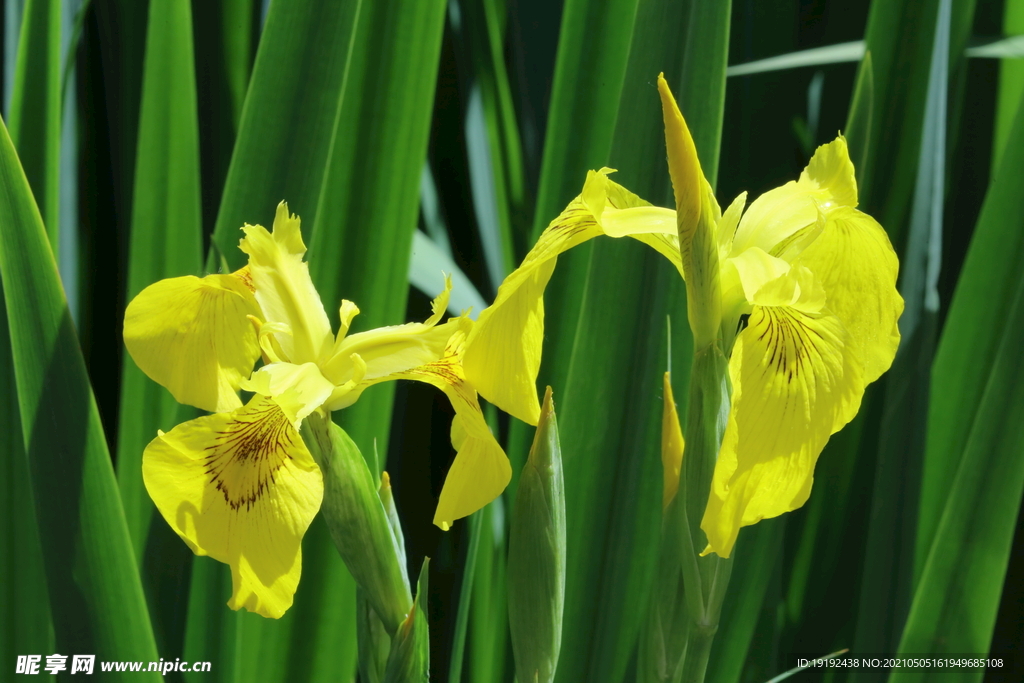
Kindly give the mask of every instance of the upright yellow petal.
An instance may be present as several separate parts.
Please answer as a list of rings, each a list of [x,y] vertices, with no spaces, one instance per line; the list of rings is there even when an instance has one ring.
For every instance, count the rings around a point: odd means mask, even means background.
[[[663,379],[663,412],[661,450],[663,469],[663,510],[667,508],[677,493],[684,450],[684,440],[670,381],[670,372],[665,372]]]
[[[858,203],[858,194],[854,167],[849,155],[847,142],[841,134],[834,141],[818,147],[810,161],[801,174],[798,183],[802,186],[828,192],[836,206],[856,207]]]
[[[838,318],[821,308],[824,301],[820,288],[809,282],[809,270],[797,268],[761,288],[759,302],[754,305],[746,328],[738,335],[730,361],[732,396],[728,423],[714,473],[708,504],[701,526],[709,538],[708,551],[728,558],[740,528],[800,507],[809,496],[815,462],[829,437],[856,414],[865,387],[855,348],[849,345],[847,334]]]
[[[827,212],[842,207],[855,207],[857,202],[856,182],[845,139],[840,136],[832,142],[819,147],[797,181],[791,181],[760,196],[752,203],[740,221],[733,243],[732,253],[736,254],[751,247],[756,246],[773,255],[779,256],[796,241],[806,237],[804,244],[809,243],[818,222],[819,211]]]
[[[255,288],[255,295],[261,306],[267,322],[287,324],[291,334],[276,334],[275,339],[286,356],[285,360],[293,363],[320,362],[329,356],[333,340],[329,322],[322,303],[309,275],[308,264],[301,259],[306,251],[301,235],[299,218],[289,214],[286,203],[282,202],[278,206],[272,234],[260,225],[243,225],[244,236],[238,247],[249,256],[249,267]]]
[[[260,353],[255,332],[247,316],[261,317],[262,313],[244,279],[233,275],[216,274],[200,278],[189,276],[161,280],[146,288],[130,302],[125,312],[124,339],[127,350],[135,362],[146,375],[169,390],[177,401],[209,411],[227,411],[242,405],[236,393],[242,380],[249,376]]]
[[[842,207],[829,213],[823,231],[795,260],[794,264],[806,266],[824,286],[829,310],[839,318],[857,346],[864,368],[864,383],[873,382],[890,367],[900,341],[898,319],[903,309],[903,301],[896,288],[898,260],[883,228],[870,216],[852,208]]]
[[[443,356],[434,362],[392,376],[387,379],[410,379],[428,383],[442,390],[448,397],[456,412],[451,431],[451,439],[457,455],[447,475],[433,523],[446,531],[456,519],[467,516],[480,509],[500,495],[510,481],[511,469],[507,456],[492,434],[483,416],[474,387],[468,382],[461,363],[466,339],[464,331],[459,331],[450,339]]]
[[[148,445],[143,455],[143,474],[147,490],[166,521],[197,555],[208,555],[232,567],[233,594],[227,605],[233,609],[244,608],[267,617],[280,618],[291,605],[301,572],[301,538],[321,505],[323,486],[321,474],[302,441],[280,408],[264,397],[255,396],[245,407],[192,420],[161,434]]]

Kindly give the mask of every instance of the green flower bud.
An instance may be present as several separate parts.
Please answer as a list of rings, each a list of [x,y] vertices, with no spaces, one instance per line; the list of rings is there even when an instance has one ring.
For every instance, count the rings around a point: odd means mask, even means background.
[[[509,546],[508,575],[509,619],[518,680],[524,683],[550,683],[554,678],[560,649],[565,581],[565,551],[566,543],[564,490],[559,440],[550,387],[548,387],[530,456],[521,474],[512,515]]]
[[[386,631],[393,636],[408,615],[412,602],[404,562],[399,559],[398,543],[373,478],[359,449],[346,433],[326,416],[317,411],[307,417],[302,428],[302,435],[307,447],[322,471],[324,488],[322,510],[334,543],[356,582],[365,593],[366,599],[380,618]]]

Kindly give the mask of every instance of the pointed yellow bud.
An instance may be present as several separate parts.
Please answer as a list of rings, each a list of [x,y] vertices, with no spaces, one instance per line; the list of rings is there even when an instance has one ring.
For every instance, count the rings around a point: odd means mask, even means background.
[[[663,511],[667,509],[678,489],[684,446],[684,440],[672,391],[669,372],[665,372],[663,380],[663,400],[664,404],[662,426],[662,460],[664,472],[663,481]]]

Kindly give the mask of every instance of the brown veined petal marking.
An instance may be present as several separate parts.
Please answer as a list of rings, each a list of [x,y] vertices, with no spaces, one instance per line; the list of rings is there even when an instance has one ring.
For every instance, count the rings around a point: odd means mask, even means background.
[[[730,361],[732,393],[728,423],[716,465],[707,507],[701,525],[710,543],[704,554],[711,551],[728,558],[740,528],[797,508],[805,502],[810,492],[815,463],[830,435],[853,417],[865,390],[859,362],[839,319],[826,311],[809,313],[790,306],[754,306],[746,328],[738,337]]]
[[[290,607],[301,571],[301,539],[321,504],[323,492],[322,474],[284,413],[271,399],[257,395],[245,406],[229,413],[218,413],[186,422],[159,436],[147,446],[143,459],[143,471],[146,487],[165,520],[198,555],[208,555],[232,567],[233,594],[227,605],[233,609],[243,608],[277,619]]]

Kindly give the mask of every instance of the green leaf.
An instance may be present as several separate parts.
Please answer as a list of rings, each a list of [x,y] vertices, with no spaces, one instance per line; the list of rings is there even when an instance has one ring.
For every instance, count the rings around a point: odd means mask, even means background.
[[[728,67],[727,76],[732,77],[780,71],[788,69],[839,63],[860,61],[865,53],[864,41],[851,41],[848,42],[797,51]]]
[[[353,45],[346,89],[339,108],[310,242],[310,272],[334,325],[341,298],[355,301],[361,310],[353,329],[367,329],[403,321],[408,293],[409,256],[418,218],[421,171],[426,160],[432,107],[444,25],[445,2],[429,0],[412,4],[392,0],[363,4]],[[357,404],[335,415],[364,453],[386,453],[394,385],[390,383],[366,392]]]
[[[914,554],[905,551],[914,544],[928,406],[928,378],[935,347],[939,311],[938,276],[941,263],[944,190],[946,172],[947,106],[950,76],[949,65],[952,30],[953,0],[939,0],[927,85],[924,118],[920,128],[919,157],[907,240],[900,264],[900,291],[906,305],[899,321],[901,346],[885,380],[886,394],[884,399],[867,546],[867,557],[861,577],[861,594],[854,646],[859,652],[892,652],[897,645],[910,603],[914,571]],[[877,671],[863,674],[870,678],[878,678]]]
[[[481,511],[477,555],[474,561],[474,579],[472,592],[468,649],[469,653],[469,681],[506,681],[506,657],[508,649],[508,632],[506,571],[505,497],[499,497]]]
[[[738,538],[736,551],[741,559],[735,563],[730,581],[730,587],[722,608],[720,629],[713,644],[706,680],[718,683],[738,683],[744,670],[744,664],[751,646],[757,621],[766,597],[769,581],[780,555],[785,519],[764,520],[744,530]],[[816,486],[822,485],[816,480]]]
[[[393,639],[391,651],[389,654],[383,683],[425,683],[429,682],[430,652],[429,629],[427,617],[429,558],[425,558],[417,584],[416,597],[411,610]]]
[[[539,189],[535,209],[533,232],[535,237],[580,190],[587,171],[605,165],[608,160],[632,40],[638,0],[568,0],[564,5],[555,72],[552,87]]]
[[[128,273],[127,301],[135,297],[141,290],[163,278],[200,274],[202,242],[199,172],[199,140],[192,38],[192,18],[189,3],[159,2],[152,5],[149,12],[138,141]],[[189,415],[189,409],[180,407],[168,391],[146,377],[125,352],[118,439],[118,477],[125,514],[137,559],[142,560],[154,507],[143,485],[141,462],[143,450],[160,429],[168,431]]]
[[[857,78],[845,130],[850,148],[850,155],[855,167],[858,182],[863,182],[863,173],[866,163],[866,156],[871,144],[871,138],[874,122],[872,117],[874,109],[874,70],[871,53],[866,51],[858,69]]]
[[[487,304],[469,279],[458,267],[451,256],[443,251],[433,240],[424,233],[418,230],[413,232],[412,253],[410,258],[408,280],[410,284],[431,299],[445,289],[445,274],[451,275],[453,284],[448,309],[452,315],[460,315],[462,311],[472,308],[475,314],[483,310]]]
[[[934,360],[919,528],[918,560],[922,568],[899,651],[916,653],[987,652],[991,640],[1024,485],[1024,461],[1019,457],[1024,444],[1024,397],[1019,356],[1019,340],[1024,331],[1024,285],[1018,265],[1024,254],[1022,222],[1024,203],[1018,182],[1024,170],[1024,106],[1019,108],[1000,166],[987,194]],[[955,680],[981,680],[982,671],[965,671]],[[895,673],[891,680],[903,680],[904,675]]]
[[[314,222],[355,32],[361,1],[325,3],[305,1],[272,4],[266,18],[222,198],[213,239],[232,271],[245,264],[245,255],[237,248],[242,223],[259,223],[270,227],[278,201],[287,200],[290,210],[302,218],[306,238]]]
[[[547,329],[542,381],[561,393],[560,428],[566,488],[568,576],[559,681],[622,681],[633,651],[657,554],[661,493],[659,373],[650,369],[665,367],[664,327],[666,314],[673,314],[673,358],[691,358],[683,285],[674,269],[660,256],[630,241],[600,239],[563,258],[547,292]],[[646,0],[638,6],[592,4],[566,7],[548,131],[536,226],[545,224],[580,190],[587,169],[608,165],[621,170],[616,180],[654,204],[668,205],[672,194],[664,159],[662,116],[654,82],[659,71],[665,71],[693,132],[705,172],[713,182],[716,173],[725,81],[729,3],[675,3]],[[687,370],[672,377],[678,386],[686,386]],[[677,26],[694,26],[681,41]],[[523,447],[520,435],[509,450]]]
[[[992,168],[994,173],[998,168],[999,164],[1019,102],[1024,98],[1024,60],[1003,59],[1000,65],[1000,77],[998,89]],[[1006,0],[1003,21],[1003,30],[1005,35],[1024,34],[1024,0]],[[1020,41],[1020,35],[1016,37]]]
[[[460,683],[465,662],[464,658],[467,633],[472,604],[473,590],[478,582],[475,571],[478,557],[480,553],[480,539],[482,531],[482,511],[478,511],[467,518],[469,530],[469,543],[463,568],[454,623],[454,633],[448,675],[449,683]]]
[[[53,651],[53,635],[40,540],[34,512],[33,493],[22,433],[6,308],[3,299],[3,288],[0,282],[0,590],[3,597],[0,601],[0,658],[11,663],[21,654]]]
[[[9,133],[21,160],[37,203],[41,210],[51,246],[56,255],[59,242],[59,199],[61,119],[61,57],[60,48],[61,4],[60,0],[26,0],[23,10],[13,91],[9,114]]]
[[[5,296],[19,409],[30,470],[51,606],[59,606],[53,613],[57,649],[73,653],[94,653],[103,660],[157,660],[154,640],[105,438],[43,224],[17,156],[4,126],[0,132],[0,271]]]

